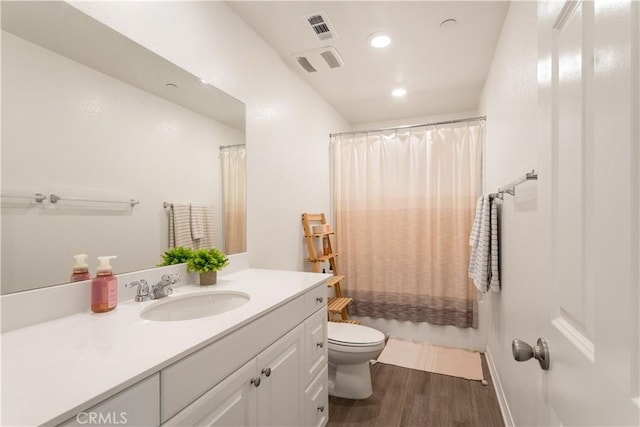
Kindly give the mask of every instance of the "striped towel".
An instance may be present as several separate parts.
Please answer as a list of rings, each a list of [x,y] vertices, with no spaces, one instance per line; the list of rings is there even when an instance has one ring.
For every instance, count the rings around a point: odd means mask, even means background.
[[[216,244],[215,222],[214,217],[213,207],[193,204],[191,204],[191,235],[193,239],[193,244],[196,249],[205,249],[214,248]]]
[[[488,195],[484,195],[477,201],[475,217],[469,240],[469,244],[472,248],[468,272],[468,276],[472,279],[474,284],[482,293],[486,293],[489,289],[495,292],[500,291],[499,274],[499,253],[498,228],[497,203]]]
[[[190,219],[191,235],[193,240],[197,240],[204,237],[204,229],[205,211],[205,207],[200,205],[192,204],[190,206]]]
[[[194,248],[194,246],[191,234],[191,222],[190,205],[173,203],[173,204],[169,212],[169,247],[175,247],[180,246],[190,248]]]
[[[213,212],[213,207],[190,204],[182,204],[174,203],[169,211],[169,247],[173,247],[180,246],[195,249],[207,249],[216,247],[216,243],[215,222]]]

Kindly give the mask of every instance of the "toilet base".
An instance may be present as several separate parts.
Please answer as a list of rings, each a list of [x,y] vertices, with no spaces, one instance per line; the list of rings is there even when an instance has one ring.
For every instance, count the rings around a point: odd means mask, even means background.
[[[369,397],[373,394],[369,361],[361,363],[341,365],[329,364],[329,395],[349,399],[365,399]]]

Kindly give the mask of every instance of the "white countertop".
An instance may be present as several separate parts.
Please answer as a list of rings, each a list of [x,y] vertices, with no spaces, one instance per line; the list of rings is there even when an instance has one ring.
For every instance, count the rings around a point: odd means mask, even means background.
[[[268,270],[248,269],[225,275],[219,275],[217,285],[204,287],[188,285],[175,288],[172,296],[156,301],[120,303],[116,309],[108,313],[96,314],[89,311],[2,333],[2,408],[0,424],[4,426],[34,425],[59,423],[169,365],[190,353],[214,341],[300,295],[328,278],[327,274]],[[144,320],[138,316],[142,309],[176,296],[211,290],[233,290],[247,293],[252,297],[247,304],[228,312],[208,317],[182,321],[160,322]]]

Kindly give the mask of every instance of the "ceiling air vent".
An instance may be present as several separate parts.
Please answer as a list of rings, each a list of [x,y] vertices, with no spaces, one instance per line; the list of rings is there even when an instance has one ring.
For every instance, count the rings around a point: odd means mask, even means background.
[[[292,57],[306,72],[311,73],[319,71],[326,71],[342,67],[344,63],[337,50],[334,47],[330,46],[305,51],[294,54]]]
[[[298,63],[303,69],[309,73],[315,72],[317,71],[311,64],[307,58],[303,56],[297,56],[296,59]]]
[[[310,26],[314,34],[322,41],[330,39],[337,37],[337,36],[324,12],[319,12],[303,17]]]
[[[320,53],[320,55],[331,69],[337,68],[343,65],[340,57],[336,55],[338,53],[336,52],[334,53],[335,50],[330,49],[324,51]]]

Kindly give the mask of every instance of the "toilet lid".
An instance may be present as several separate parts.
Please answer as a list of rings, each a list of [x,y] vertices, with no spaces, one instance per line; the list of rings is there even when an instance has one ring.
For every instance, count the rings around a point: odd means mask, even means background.
[[[377,344],[384,342],[385,336],[383,333],[375,329],[361,325],[358,325],[346,323],[328,322],[328,341],[339,345],[350,346],[363,346]]]

